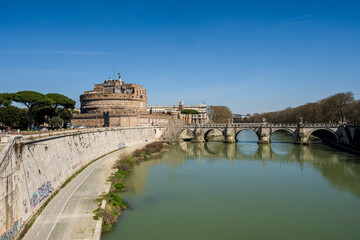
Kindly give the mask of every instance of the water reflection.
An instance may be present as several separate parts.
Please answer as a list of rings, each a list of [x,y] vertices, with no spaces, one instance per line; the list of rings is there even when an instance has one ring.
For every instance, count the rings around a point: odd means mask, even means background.
[[[309,167],[317,170],[329,182],[332,187],[342,191],[347,191],[360,198],[360,163],[360,158],[354,155],[338,151],[322,144],[315,144],[308,146],[297,145],[286,143],[286,137],[282,143],[280,138],[270,144],[257,144],[256,141],[241,141],[237,143],[229,144],[225,144],[221,142],[192,143],[186,142],[181,143],[173,147],[170,151],[151,161],[142,163],[141,166],[136,168],[136,181],[134,180],[135,176],[131,174],[127,181],[127,186],[132,193],[141,193],[146,186],[147,180],[148,170],[150,166],[155,166],[163,162],[162,167],[166,167],[169,175],[178,168],[184,166],[186,162],[196,160],[200,165],[205,161],[212,162],[228,160],[230,167],[236,161],[262,161],[261,167],[266,168],[268,163],[287,163],[294,164],[300,168]]]

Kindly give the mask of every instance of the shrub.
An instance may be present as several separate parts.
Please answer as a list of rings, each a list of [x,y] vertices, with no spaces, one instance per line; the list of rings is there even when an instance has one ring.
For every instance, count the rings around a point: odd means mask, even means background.
[[[132,155],[132,156],[136,157],[140,157],[143,153],[143,149],[138,149],[134,151]]]
[[[145,152],[146,151],[148,150],[151,153],[158,152],[162,150],[164,146],[164,144],[160,142],[156,142],[148,144],[144,147]]]
[[[127,206],[127,204],[117,195],[113,193],[110,193],[109,196],[108,203],[114,206],[120,206],[126,208]]]
[[[118,163],[117,166],[120,170],[128,172],[131,171],[132,167],[131,165],[125,162],[122,162],[122,161]]]
[[[124,191],[126,189],[125,186],[121,183],[117,183],[115,184],[114,185],[114,186],[117,190],[122,191]]]

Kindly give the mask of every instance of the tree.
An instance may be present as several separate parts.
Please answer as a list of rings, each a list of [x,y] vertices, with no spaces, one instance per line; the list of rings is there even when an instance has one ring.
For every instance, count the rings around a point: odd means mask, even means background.
[[[352,92],[348,92],[344,93],[339,93],[331,96],[322,100],[321,102],[323,110],[323,114],[329,119],[333,122],[344,121],[345,116],[348,114],[347,109],[348,109],[348,105],[354,102],[354,97]]]
[[[39,126],[46,122],[48,123],[50,119],[53,115],[53,111],[52,110],[49,106],[45,105],[41,105],[39,106],[35,106],[33,109],[33,120],[35,124],[35,125]]]
[[[232,113],[228,107],[224,106],[209,106],[208,109],[208,114],[211,120],[215,123],[228,123],[228,121],[233,119],[233,117]]]
[[[59,106],[62,106],[64,110],[65,109],[69,109],[67,108],[74,109],[75,107],[75,101],[61,94],[55,93],[49,93],[45,95],[45,96],[53,100],[53,102],[50,106],[53,111],[54,115],[55,113]]]
[[[80,111],[75,109],[72,109],[71,113],[74,114],[80,114]]]
[[[60,109],[58,108],[56,112],[56,115],[60,117],[64,122],[64,123],[71,122],[72,117],[73,115],[72,111],[71,111],[67,109]]]
[[[72,112],[67,109],[74,109],[75,107],[75,101],[61,94],[55,93],[48,93],[50,94],[46,94],[46,97],[50,98],[55,101],[54,102],[50,107],[51,111],[48,117],[59,116],[63,121],[64,122],[70,122],[72,118]]]
[[[177,141],[178,139],[178,135],[181,130],[183,127],[183,122],[179,119],[171,119],[168,124],[167,127],[164,132],[163,137],[168,140],[173,141]]]
[[[360,100],[357,100],[347,106],[346,112],[348,112],[348,121],[349,119],[352,123],[356,124],[360,123]]]
[[[0,110],[0,122],[6,126],[11,128],[15,126],[26,126],[27,122],[27,112],[25,109],[21,109],[17,107],[10,105],[9,106],[1,107]]]
[[[53,128],[58,128],[62,126],[63,125],[63,121],[60,117],[56,116],[55,116],[51,118],[49,122],[49,125]]]
[[[7,106],[11,104],[13,95],[12,93],[0,93],[0,107]]]
[[[15,93],[12,98],[15,102],[18,102],[24,104],[28,109],[28,125],[27,129],[30,130],[31,122],[31,118],[33,113],[34,107],[39,106],[49,105],[53,105],[55,101],[51,99],[40,93],[33,91],[21,91],[16,93]]]

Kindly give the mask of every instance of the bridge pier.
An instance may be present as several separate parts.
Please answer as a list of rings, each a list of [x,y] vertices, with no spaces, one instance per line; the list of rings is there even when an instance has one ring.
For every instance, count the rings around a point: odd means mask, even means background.
[[[260,138],[259,136],[258,144],[269,144],[270,142],[270,141],[269,137],[267,137],[261,136]]]
[[[294,143],[295,144],[304,145],[308,145],[309,143],[308,139],[306,138],[300,137],[296,139]]]
[[[235,136],[235,132],[234,128],[233,128],[228,125],[227,125],[225,130],[224,133],[224,142],[227,143],[231,143],[236,142]]]
[[[200,143],[205,142],[204,138],[202,137],[204,136],[198,135],[197,134],[191,142]]]
[[[260,144],[269,144],[270,142],[270,128],[261,126],[258,131],[257,134],[259,139],[258,142]]]
[[[308,145],[309,143],[309,141],[307,137],[306,138],[306,133],[305,133],[303,128],[298,127],[298,128],[295,133],[295,135],[296,139],[294,143],[296,144],[303,145]]]
[[[194,142],[198,143],[205,142],[203,130],[197,125],[196,126],[194,132],[194,139],[191,141]]]
[[[225,141],[223,142],[230,143],[236,142],[235,137],[234,135],[228,135],[226,136],[225,137]]]

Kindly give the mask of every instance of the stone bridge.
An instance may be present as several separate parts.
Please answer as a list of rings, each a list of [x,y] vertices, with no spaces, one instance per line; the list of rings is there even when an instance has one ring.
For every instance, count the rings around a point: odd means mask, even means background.
[[[279,131],[285,131],[294,136],[296,144],[308,144],[310,135],[316,132],[319,133],[319,131],[331,141],[337,143],[343,143],[351,146],[353,136],[345,129],[346,126],[339,124],[275,124],[263,122],[261,123],[240,123],[218,124],[189,125],[185,125],[178,133],[178,138],[181,139],[181,135],[185,132],[193,134],[192,140],[196,142],[203,142],[207,140],[208,134],[212,131],[217,130],[221,132],[225,142],[236,142],[236,138],[239,133],[244,130],[251,130],[257,135],[259,143],[270,143],[270,138],[273,133]]]

